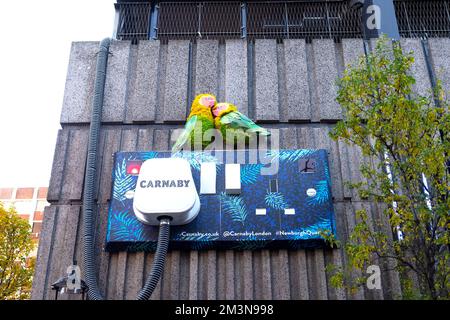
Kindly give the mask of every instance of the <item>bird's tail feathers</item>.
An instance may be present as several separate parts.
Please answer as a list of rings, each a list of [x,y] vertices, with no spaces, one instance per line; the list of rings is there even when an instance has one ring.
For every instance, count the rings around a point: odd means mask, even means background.
[[[272,134],[269,131],[263,128],[258,126],[258,127],[249,128],[247,131],[250,133],[258,133],[260,135],[265,136],[269,136]]]

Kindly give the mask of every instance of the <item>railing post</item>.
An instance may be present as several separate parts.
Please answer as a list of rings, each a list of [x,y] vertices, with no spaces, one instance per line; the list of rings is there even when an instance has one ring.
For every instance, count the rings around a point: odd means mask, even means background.
[[[156,40],[158,35],[158,20],[159,8],[159,4],[155,1],[153,1],[151,5],[151,9],[149,25],[149,39],[152,40]]]
[[[241,3],[241,37],[242,39],[247,38],[247,3],[245,2],[243,3]]]
[[[351,0],[350,5],[355,8],[360,8],[362,11],[362,27],[364,31],[364,35],[365,39],[377,38],[384,34],[389,38],[393,40],[399,40],[400,38],[398,23],[396,16],[394,4],[394,0]]]

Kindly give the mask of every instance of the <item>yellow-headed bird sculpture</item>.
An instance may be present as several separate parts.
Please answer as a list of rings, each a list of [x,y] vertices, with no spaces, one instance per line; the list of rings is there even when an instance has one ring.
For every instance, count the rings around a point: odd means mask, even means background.
[[[208,130],[214,129],[214,121],[212,113],[212,109],[216,103],[216,99],[214,95],[210,94],[198,94],[195,98],[191,106],[191,110],[186,122],[184,130],[180,135],[172,148],[172,152],[180,151],[187,141],[191,141],[191,148],[197,146],[201,146],[204,148],[209,145],[211,141],[204,140],[204,133]]]
[[[258,134],[264,136],[269,136],[271,132],[257,125],[250,119],[239,111],[235,105],[228,103],[219,103],[214,106],[212,110],[214,117],[214,127],[220,131],[225,142],[229,143],[232,141],[227,141],[227,135],[234,140],[232,143],[235,144],[235,138],[233,137],[244,138],[246,143],[247,143]]]

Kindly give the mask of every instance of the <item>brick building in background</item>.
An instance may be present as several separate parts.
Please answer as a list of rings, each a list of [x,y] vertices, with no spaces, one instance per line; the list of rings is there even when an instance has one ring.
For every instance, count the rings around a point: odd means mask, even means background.
[[[28,221],[32,228],[32,239],[38,242],[41,230],[45,207],[49,205],[46,199],[47,197],[48,187],[18,187],[16,188],[0,188],[0,200],[4,205],[5,208],[9,208],[13,205],[20,217]],[[37,245],[36,248],[32,255],[35,256],[37,252]]]

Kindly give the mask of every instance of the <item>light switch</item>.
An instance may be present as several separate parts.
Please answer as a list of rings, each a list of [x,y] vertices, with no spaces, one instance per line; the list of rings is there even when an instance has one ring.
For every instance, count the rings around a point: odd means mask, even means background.
[[[216,163],[212,162],[204,162],[206,163],[201,163],[200,174],[200,193],[203,194],[216,194]]]
[[[240,169],[240,164],[226,164],[225,167],[225,185],[226,193],[229,194],[240,194],[241,190]]]
[[[295,209],[291,208],[287,208],[285,209],[284,210],[284,214],[287,215],[295,215]]]
[[[258,209],[255,210],[255,214],[258,215],[266,215],[266,210],[265,208],[261,209],[256,208]]]

